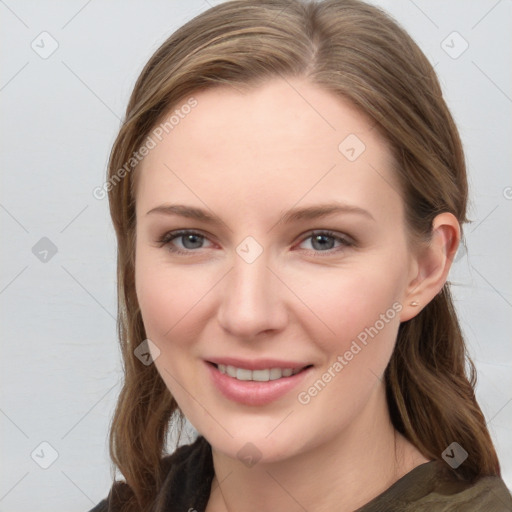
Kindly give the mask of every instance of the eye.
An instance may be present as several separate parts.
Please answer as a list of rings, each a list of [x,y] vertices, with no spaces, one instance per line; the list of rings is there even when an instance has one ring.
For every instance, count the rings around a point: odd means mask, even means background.
[[[193,252],[197,249],[204,249],[203,243],[208,240],[205,236],[198,232],[187,230],[180,230],[178,231],[168,232],[161,237],[157,242],[162,247],[167,244],[169,250],[174,253],[185,254]]]
[[[327,252],[329,253],[336,252],[341,249],[354,245],[354,244],[348,237],[340,235],[330,231],[317,231],[312,233],[302,241],[299,247],[305,244],[309,245],[311,247],[301,247],[307,250],[312,250],[316,252]]]
[[[199,250],[213,246],[206,236],[196,231],[186,230],[179,230],[166,233],[156,241],[160,247],[167,246],[168,250],[177,254],[190,254]],[[323,253],[331,254],[337,252],[347,247],[353,246],[354,242],[346,236],[329,231],[316,231],[309,234],[299,245],[300,248],[316,253],[314,254]],[[205,242],[211,244],[205,246]]]

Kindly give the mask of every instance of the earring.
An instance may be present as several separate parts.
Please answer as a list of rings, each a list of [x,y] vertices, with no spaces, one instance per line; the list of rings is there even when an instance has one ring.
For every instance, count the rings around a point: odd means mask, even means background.
[[[415,307],[419,306],[419,302],[413,301],[411,303],[410,301],[410,306]]]

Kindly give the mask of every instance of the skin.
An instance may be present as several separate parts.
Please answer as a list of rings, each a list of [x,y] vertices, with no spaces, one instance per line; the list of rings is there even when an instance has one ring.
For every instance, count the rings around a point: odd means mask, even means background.
[[[273,80],[245,92],[224,86],[194,94],[198,104],[145,158],[139,170],[136,198],[136,287],[147,336],[161,350],[154,364],[187,418],[211,444],[215,471],[208,511],[251,511],[272,510],[299,511],[355,510],[385,490],[396,480],[427,459],[392,428],[385,398],[383,374],[393,351],[399,324],[415,316],[442,288],[460,238],[456,217],[445,212],[436,218],[430,245],[412,248],[404,220],[404,207],[387,145],[371,122],[345,101],[304,80]],[[314,365],[301,387],[264,406],[241,405],[224,397],[212,384],[204,360],[216,356],[292,359]],[[397,303],[401,309],[307,405],[299,402],[296,395],[312,386],[363,331]],[[286,210],[336,202],[363,208],[369,215],[346,211],[322,218],[280,222]],[[198,207],[221,218],[220,224],[149,211],[169,203]],[[367,148],[351,163],[337,147],[350,134],[355,134]],[[164,245],[157,242],[165,233],[188,228],[206,237],[193,247],[180,237]],[[235,251],[248,235],[254,238],[264,251],[250,264]],[[261,458],[249,468],[236,455],[248,442],[256,447]],[[348,244],[327,236],[323,246],[314,243],[311,230],[328,230],[352,242]],[[171,247],[188,251],[184,256],[171,251]]]

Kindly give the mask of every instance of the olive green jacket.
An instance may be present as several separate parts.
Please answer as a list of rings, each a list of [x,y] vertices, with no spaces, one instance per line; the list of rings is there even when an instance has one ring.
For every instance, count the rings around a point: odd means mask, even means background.
[[[472,483],[462,480],[454,470],[444,461],[433,461],[418,466],[401,478],[381,494],[354,512],[512,512],[512,497],[502,479],[496,476],[482,478]],[[155,499],[152,512],[186,512],[192,510],[196,512],[204,512],[209,498],[214,473],[211,447],[203,436],[199,436],[193,444],[179,447],[173,454],[162,459],[163,468],[167,476],[161,489]],[[122,506],[133,494],[125,482],[115,482],[106,498],[89,512],[122,512]]]

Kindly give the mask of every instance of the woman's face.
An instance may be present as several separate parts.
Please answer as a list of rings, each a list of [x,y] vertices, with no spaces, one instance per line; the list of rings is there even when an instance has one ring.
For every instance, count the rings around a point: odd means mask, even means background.
[[[354,427],[363,428],[386,407],[382,376],[392,353],[400,321],[412,317],[408,293],[417,268],[407,243],[403,205],[388,148],[372,124],[345,101],[303,80],[274,80],[245,93],[223,86],[197,93],[193,108],[182,108],[166,134],[161,128],[139,170],[136,198],[136,290],[148,338],[153,342],[156,367],[184,414],[217,451],[231,457],[251,457],[272,462],[295,455],[346,435]]]

